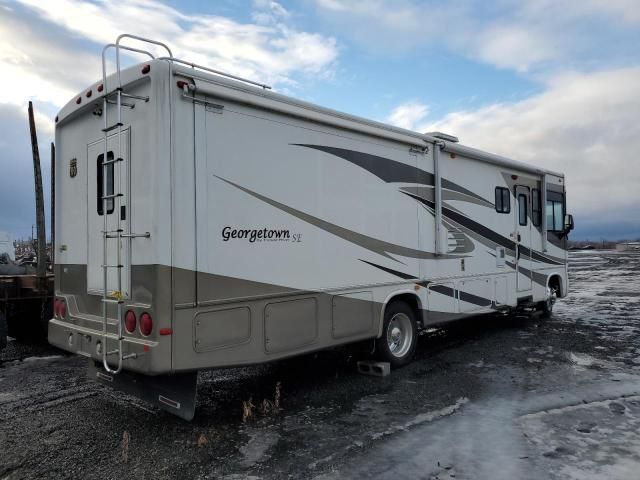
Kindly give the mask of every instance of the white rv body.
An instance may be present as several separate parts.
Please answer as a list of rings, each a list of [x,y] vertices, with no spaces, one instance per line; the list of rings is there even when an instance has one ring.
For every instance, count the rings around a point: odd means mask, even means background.
[[[564,176],[460,145],[443,137],[416,133],[329,110],[240,82],[159,59],[121,71],[123,91],[150,99],[130,102],[136,107],[122,109],[122,125],[108,137],[107,154],[123,158],[113,166],[113,190],[123,195],[115,199],[106,223],[134,235],[108,244],[107,259],[114,264],[120,247],[122,285],[117,295],[138,320],[145,311],[153,318],[153,331],[145,337],[139,330],[123,333],[123,369],[153,375],[259,363],[380,336],[386,307],[392,301],[402,300],[416,310],[420,326],[547,301],[552,287],[560,298],[568,292],[566,240],[558,230],[546,232],[564,218]],[[61,110],[56,124],[56,294],[67,306],[63,316],[50,321],[49,340],[58,347],[101,360],[102,314],[103,217],[100,213],[100,155],[104,158],[103,105],[97,82]],[[508,189],[509,213],[496,212],[496,188]],[[114,308],[108,307],[108,339],[116,343],[118,317]],[[107,290],[117,290],[114,273],[108,273]],[[539,208],[532,211],[532,191],[536,189]],[[540,207],[552,199],[555,215]],[[105,90],[112,90],[116,80],[109,78]],[[523,217],[519,213],[519,202],[527,204]],[[436,217],[439,222],[440,240],[436,242]]]

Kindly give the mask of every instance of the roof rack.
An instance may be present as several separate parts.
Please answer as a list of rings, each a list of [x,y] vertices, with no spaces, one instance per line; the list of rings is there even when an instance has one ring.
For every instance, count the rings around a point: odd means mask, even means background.
[[[114,48],[116,52],[116,68],[119,86],[121,84],[120,77],[121,68],[120,67],[120,49],[134,52],[149,56],[151,59],[164,60],[174,63],[185,65],[197,70],[201,70],[256,86],[269,91],[272,87],[266,84],[248,79],[187,61],[174,57],[170,48],[164,43],[136,35],[124,33],[118,36],[115,43],[109,44],[104,47],[102,56],[103,68],[103,72],[105,72],[105,52],[110,48]],[[121,44],[121,40],[126,38],[163,47],[169,55],[156,58],[153,54],[148,51],[126,46]],[[106,78],[103,78],[104,83],[106,88]]]

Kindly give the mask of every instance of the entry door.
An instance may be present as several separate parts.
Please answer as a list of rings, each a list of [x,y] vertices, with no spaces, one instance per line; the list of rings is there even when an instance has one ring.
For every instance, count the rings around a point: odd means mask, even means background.
[[[87,287],[89,293],[102,295],[104,286],[103,266],[103,240],[104,218],[107,218],[107,230],[114,232],[121,228],[125,234],[130,231],[129,190],[129,137],[129,130],[121,132],[119,139],[117,134],[110,136],[107,143],[107,163],[120,157],[124,160],[112,163],[103,168],[105,153],[104,140],[89,144],[87,151],[88,171],[87,188],[87,222],[88,248],[87,271]],[[118,290],[118,251],[120,251],[121,279],[120,290],[126,299],[130,291],[130,239],[120,239],[107,239],[107,265],[112,265],[107,270],[107,289],[109,294]],[[122,196],[108,200],[104,209],[101,197],[107,195],[122,194]],[[107,185],[106,192],[103,193],[103,174],[106,174]]]
[[[517,258],[517,292],[531,291],[532,287],[531,271],[532,269],[531,250],[532,244],[532,230],[530,189],[527,186],[515,185],[516,207],[516,230],[517,250],[516,254]]]

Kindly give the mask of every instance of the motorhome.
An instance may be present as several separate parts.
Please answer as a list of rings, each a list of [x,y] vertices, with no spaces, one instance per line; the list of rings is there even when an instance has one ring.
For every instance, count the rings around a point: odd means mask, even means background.
[[[49,341],[58,347],[90,358],[94,377],[119,388],[128,389],[183,418],[193,418],[198,370],[263,363],[356,342],[369,341],[377,357],[397,367],[411,361],[420,329],[465,317],[535,308],[548,315],[556,298],[568,294],[566,240],[574,221],[565,211],[565,175],[461,145],[456,137],[437,132],[419,133],[328,109],[271,91],[268,86],[178,59],[161,43],[126,34],[103,50],[103,77],[73,98],[56,116],[55,313],[49,324]],[[122,68],[123,53],[146,55],[146,62]],[[164,57],[138,47],[144,43],[167,51]],[[105,57],[116,52],[115,70],[109,74]]]

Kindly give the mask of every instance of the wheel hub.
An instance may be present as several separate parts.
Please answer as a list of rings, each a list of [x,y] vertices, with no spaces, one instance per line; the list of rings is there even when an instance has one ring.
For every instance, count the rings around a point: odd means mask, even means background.
[[[403,357],[407,353],[411,346],[413,333],[411,326],[411,321],[407,315],[403,313],[396,313],[391,319],[387,331],[387,342],[390,352],[397,357]]]

